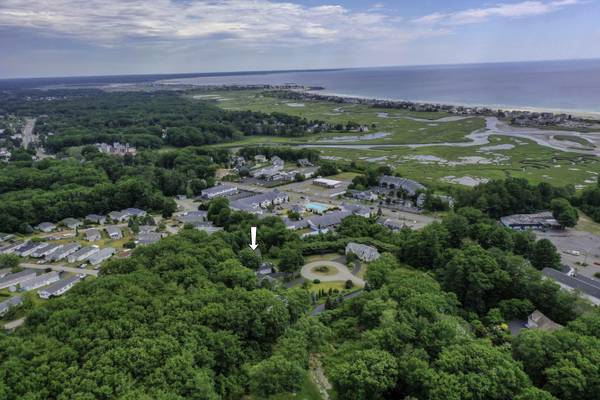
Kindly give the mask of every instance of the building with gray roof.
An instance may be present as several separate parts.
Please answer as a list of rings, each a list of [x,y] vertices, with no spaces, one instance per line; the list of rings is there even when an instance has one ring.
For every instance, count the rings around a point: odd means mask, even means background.
[[[61,248],[55,251],[46,257],[51,262],[59,261],[78,251],[82,247],[77,243],[73,242],[65,245]]]
[[[17,285],[28,280],[35,278],[37,275],[36,271],[29,269],[15,273],[9,274],[1,278],[0,279],[0,289],[8,288],[8,287]]]
[[[59,280],[60,276],[59,272],[55,271],[50,271],[52,272],[45,273],[28,280],[24,281],[19,284],[19,290],[23,291],[27,291],[34,290],[47,285],[55,282]]]
[[[123,210],[121,210],[122,213],[127,215],[131,217],[143,217],[147,215],[147,212],[141,209],[131,207],[133,208],[127,208]]]
[[[95,246],[87,246],[89,247],[84,247],[70,255],[69,255],[67,259],[69,263],[79,262],[84,261],[95,254],[99,252],[99,247]]]
[[[104,261],[108,259],[114,255],[116,251],[114,248],[108,247],[102,249],[90,257],[89,258],[88,260],[91,265],[97,265]]]
[[[0,233],[0,242],[4,242],[9,240],[15,237],[11,234],[2,233]]]
[[[509,228],[516,230],[525,230],[530,229],[534,230],[555,229],[560,229],[561,226],[556,219],[555,219],[550,211],[545,211],[540,213],[528,214],[518,214],[502,217],[500,220],[501,224]]]
[[[22,298],[19,296],[15,296],[1,302],[0,303],[0,317],[6,314],[11,308],[16,307],[22,304]]]
[[[110,239],[114,240],[118,240],[122,238],[123,237],[122,232],[120,228],[116,226],[107,226],[105,229]]]
[[[235,210],[244,211],[252,213],[261,213],[263,209],[289,201],[289,195],[278,190],[274,190],[272,191],[258,194],[245,198],[233,201],[230,205],[231,208]]]
[[[48,257],[49,255],[58,250],[62,248],[64,246],[61,244],[47,244],[47,245],[43,247],[38,249],[31,254],[31,257],[36,258]]]
[[[21,256],[22,257],[27,257],[37,250],[42,248],[48,245],[47,243],[43,242],[31,242],[31,241],[26,243],[26,244],[16,251],[14,252],[17,254]]]
[[[21,248],[26,245],[26,242],[22,241],[17,241],[2,246],[1,248],[0,246],[0,254],[10,254],[14,253]]]
[[[357,243],[351,242],[346,245],[345,253],[346,255],[350,254],[354,254],[361,260],[366,262],[370,262],[375,260],[380,257],[378,250],[374,247]]]
[[[424,190],[427,188],[425,186],[415,181],[409,179],[386,175],[382,175],[379,180],[379,186],[390,189],[402,189],[408,193],[409,195],[413,196],[420,190]]]
[[[333,228],[341,224],[342,220],[349,216],[353,214],[348,211],[334,211],[324,215],[307,218],[308,223],[311,229],[316,230],[320,230],[329,228]]]
[[[96,224],[104,224],[106,221],[106,216],[95,214],[88,214],[87,216],[86,214],[85,220]]]
[[[547,278],[554,280],[558,284],[565,290],[580,292],[582,296],[590,301],[595,305],[600,305],[600,283],[596,280],[579,275],[570,276],[560,271],[550,268],[544,268],[542,271],[542,275]]]
[[[43,232],[48,233],[56,229],[56,225],[52,223],[48,222],[43,222],[39,224],[34,228],[36,229]]]
[[[74,218],[66,218],[62,220],[61,219],[60,224],[70,229],[75,229],[80,226],[83,225],[82,221],[79,220]]]
[[[141,245],[148,245],[156,243],[162,239],[162,234],[160,233],[152,232],[149,232],[145,233],[139,233],[136,239],[136,244]]]
[[[85,231],[85,236],[87,241],[96,241],[101,239],[101,234],[99,230],[95,228],[90,228]]]
[[[236,186],[226,184],[222,184],[209,188],[205,189],[201,191],[201,198],[206,200],[210,200],[219,197],[225,197],[233,195],[238,193],[238,187]]]
[[[68,278],[59,280],[37,291],[40,298],[45,299],[49,299],[50,297],[54,297],[61,296],[69,290],[78,282],[83,278],[79,275],[75,275]]]
[[[130,215],[124,212],[118,211],[111,211],[108,215],[109,218],[113,221],[121,222],[125,221],[129,219]]]

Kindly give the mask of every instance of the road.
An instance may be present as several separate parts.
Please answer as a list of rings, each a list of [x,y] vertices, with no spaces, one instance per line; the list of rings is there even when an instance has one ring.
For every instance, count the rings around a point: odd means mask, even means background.
[[[82,274],[89,275],[97,277],[99,272],[98,270],[81,269],[72,267],[67,267],[61,264],[54,264],[56,265],[48,264],[29,264],[23,263],[25,264],[21,264],[21,267],[29,269],[33,269],[44,270],[49,268],[55,271],[68,272],[78,274]]]
[[[322,304],[317,306],[311,311],[310,316],[316,316],[324,312],[325,310],[325,306],[326,305]],[[344,301],[347,300],[357,297],[363,294],[363,290],[361,289],[343,296],[344,297],[342,297]]]
[[[35,143],[37,139],[35,135],[33,133],[35,127],[36,119],[34,118],[26,118],[26,123],[23,129],[22,134],[22,147],[26,149],[28,148],[29,144],[34,143]]]

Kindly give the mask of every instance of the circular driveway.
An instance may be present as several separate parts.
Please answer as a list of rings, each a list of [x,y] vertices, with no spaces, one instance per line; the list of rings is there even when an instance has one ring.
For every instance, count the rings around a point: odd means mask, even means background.
[[[304,265],[301,270],[301,276],[310,281],[317,279],[322,282],[343,281],[351,280],[356,286],[364,286],[365,282],[351,273],[345,265],[334,261],[327,261],[317,261]],[[313,272],[313,269],[320,266],[325,266],[337,269],[337,273],[330,275],[324,275]]]

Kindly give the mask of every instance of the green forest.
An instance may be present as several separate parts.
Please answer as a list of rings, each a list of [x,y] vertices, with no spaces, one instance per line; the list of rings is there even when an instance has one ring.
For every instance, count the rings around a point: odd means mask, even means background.
[[[98,279],[77,285],[66,297],[52,300],[29,311],[25,326],[13,334],[0,334],[0,399],[170,399],[265,398],[298,392],[306,380],[311,356],[322,358],[324,371],[333,386],[332,395],[338,399],[596,399],[600,383],[600,338],[597,329],[600,313],[574,295],[561,291],[557,285],[541,278],[538,268],[558,267],[556,249],[547,240],[536,241],[531,233],[507,230],[476,208],[463,208],[420,231],[405,230],[395,234],[363,217],[347,217],[337,232],[303,241],[276,217],[263,218],[231,211],[223,198],[210,203],[208,218],[227,229],[211,236],[189,228],[152,246],[136,249],[130,259],[108,261]],[[344,302],[333,293],[326,312],[316,317],[307,316],[315,301],[304,288],[260,287],[253,271],[261,263],[246,250],[250,226],[257,226],[262,256],[276,259],[289,270],[300,268],[304,254],[342,249],[348,240],[370,243],[385,253],[367,269],[367,286],[362,296]],[[505,325],[511,319],[525,317],[536,308],[566,327],[554,333],[528,331],[512,338]]]

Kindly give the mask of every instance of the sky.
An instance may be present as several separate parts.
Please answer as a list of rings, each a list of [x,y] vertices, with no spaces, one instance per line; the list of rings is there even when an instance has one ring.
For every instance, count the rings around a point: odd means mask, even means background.
[[[600,0],[530,0],[520,1],[424,0],[155,0],[0,0],[0,78],[239,71],[468,63],[562,59],[600,58]]]

